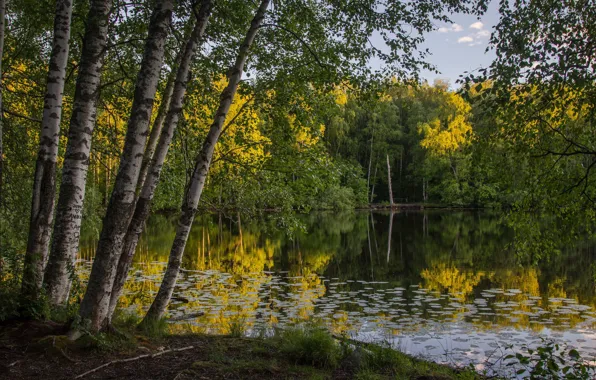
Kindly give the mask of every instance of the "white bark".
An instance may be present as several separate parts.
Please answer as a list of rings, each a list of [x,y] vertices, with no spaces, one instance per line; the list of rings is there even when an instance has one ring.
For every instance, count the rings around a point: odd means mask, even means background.
[[[371,135],[370,146],[370,151],[368,168],[367,175],[367,190],[371,191],[370,190],[370,183],[371,173],[373,154],[373,143],[374,135],[375,134]],[[373,200],[372,196],[373,198],[372,190],[369,194],[369,204],[372,204]]]
[[[151,161],[155,152],[158,141],[164,124],[171,100],[173,94],[174,84],[176,76],[176,68],[169,75],[165,90],[164,91],[162,102],[160,105],[157,116],[153,125],[145,150],[137,185],[137,191],[140,192],[143,187]],[[178,59],[175,60],[178,64]]]
[[[161,319],[165,313],[175,287],[181,263],[182,257],[209,169],[215,146],[218,140],[241,78],[250,48],[255,38],[266,13],[270,0],[262,0],[249,29],[241,46],[234,65],[230,70],[228,85],[221,94],[219,107],[202,148],[197,158],[190,184],[186,192],[174,241],[170,254],[167,268],[159,290],[143,322]]]
[[[62,180],[56,213],[53,242],[45,278],[49,299],[53,305],[63,305],[68,299],[74,262],[78,248],[85,189],[93,131],[96,119],[96,105],[99,89],[104,54],[107,43],[108,17],[112,2],[108,0],[92,0],[86,22],[85,42],[83,48],[76,85],[72,116],[71,117],[66,150],[62,172]]]
[[[134,210],[137,183],[140,171],[156,92],[164,55],[165,44],[172,18],[173,0],[159,0],[152,14],[142,62],[135,84],[135,92],[127,128],[127,132],[118,172],[106,213],[86,291],[79,312],[82,321],[90,320],[90,329],[98,331],[106,326],[111,292],[118,261],[129,222]]]
[[[150,210],[150,205],[156,189],[164,162],[177,125],[184,101],[186,86],[190,76],[190,66],[195,55],[198,44],[204,34],[211,12],[212,0],[203,0],[197,13],[197,21],[189,39],[186,44],[179,65],[169,107],[161,133],[145,180],[136,203],[134,212],[126,233],[120,255],[117,271],[111,292],[108,319],[112,316],[128,274],[137,244]]]
[[[22,293],[25,299],[31,299],[36,298],[42,285],[44,271],[47,260],[55,202],[56,184],[56,171],[60,133],[60,126],[62,111],[62,102],[69,48],[70,29],[72,10],[72,0],[57,0],[56,5],[52,50],[49,65],[40,137],[40,141],[35,171],[28,243],[25,258],[22,285]]]
[[[394,203],[393,196],[392,187],[391,170],[389,157],[387,154],[387,166],[388,178],[388,182],[389,198],[391,207],[393,208]]]

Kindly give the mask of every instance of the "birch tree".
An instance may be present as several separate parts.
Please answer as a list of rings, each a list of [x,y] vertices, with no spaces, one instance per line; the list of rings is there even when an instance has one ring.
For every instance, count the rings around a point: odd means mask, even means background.
[[[72,116],[70,122],[66,152],[62,172],[62,179],[56,213],[53,242],[44,280],[47,288],[50,303],[54,305],[63,305],[68,299],[75,256],[78,249],[83,205],[93,129],[95,125],[100,79],[107,42],[108,18],[111,8],[111,0],[92,0],[86,22],[84,42],[76,85]]]
[[[99,330],[105,326],[115,271],[130,218],[134,208],[137,183],[141,167],[152,109],[164,55],[164,49],[172,14],[173,0],[160,0],[157,4],[151,18],[143,59],[137,78],[134,98],[127,129],[126,139],[119,169],[104,220],[102,229],[86,292],[80,307],[80,316],[82,320],[90,320],[92,330]]]
[[[125,283],[135,250],[145,222],[149,214],[151,202],[154,196],[164,162],[182,111],[187,84],[190,74],[191,65],[198,46],[205,32],[212,8],[212,0],[203,0],[196,14],[197,19],[191,35],[186,44],[177,71],[170,102],[161,132],[145,178],[139,178],[139,185],[142,181],[142,188],[136,203],[133,215],[124,239],[111,292],[109,310],[107,318],[110,319],[116,307],[119,296]],[[147,149],[151,149],[150,145]]]
[[[55,203],[56,183],[56,171],[60,133],[60,126],[62,111],[62,102],[69,49],[70,27],[73,4],[72,0],[57,0],[56,5],[52,50],[49,65],[41,128],[39,148],[34,177],[33,197],[32,201],[29,234],[22,283],[22,292],[25,299],[32,299],[36,297],[42,285],[44,269],[47,261]]]
[[[228,85],[222,93],[220,99],[220,103],[206,139],[197,159],[189,187],[185,195],[181,213],[173,245],[170,254],[167,268],[159,290],[143,321],[145,323],[162,318],[170,301],[180,268],[182,257],[186,244],[209,169],[215,146],[219,137],[232,102],[237,90],[251,46],[264,19],[270,0],[262,0],[251,23],[250,27],[240,48],[234,65],[230,68]]]
[[[163,99],[162,103],[161,103],[147,143],[145,150],[137,183],[137,191],[141,190],[145,181],[149,166],[156,149],[169,107],[173,93],[175,79],[176,77],[177,67],[176,65],[168,77],[168,81],[164,90]],[[176,59],[176,64],[178,64],[179,59]]]

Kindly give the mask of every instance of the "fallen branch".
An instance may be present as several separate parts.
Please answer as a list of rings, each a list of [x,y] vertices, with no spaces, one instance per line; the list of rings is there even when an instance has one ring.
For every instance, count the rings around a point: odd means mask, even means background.
[[[193,349],[195,346],[187,346],[187,347],[171,349],[162,351],[154,354],[145,354],[130,358],[111,361],[77,376],[73,379],[78,379],[97,371],[101,369],[109,366],[113,364],[129,362],[135,361],[140,359],[149,357],[152,358],[168,353],[173,352],[178,352]]]

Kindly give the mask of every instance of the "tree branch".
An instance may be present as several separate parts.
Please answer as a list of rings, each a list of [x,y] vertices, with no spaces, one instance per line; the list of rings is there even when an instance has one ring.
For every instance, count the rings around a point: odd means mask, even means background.
[[[17,113],[9,110],[5,108],[2,108],[2,112],[12,116],[28,120],[33,122],[40,123],[42,122],[42,120]]]

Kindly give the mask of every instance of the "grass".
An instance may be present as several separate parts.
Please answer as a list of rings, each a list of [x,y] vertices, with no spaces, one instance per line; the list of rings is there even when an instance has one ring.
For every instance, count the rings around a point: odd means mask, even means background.
[[[283,329],[273,341],[278,345],[280,353],[286,355],[289,359],[301,364],[306,364],[321,367],[335,367],[341,359],[342,353],[341,347],[331,335],[327,331],[322,328],[314,326],[308,327]]]
[[[346,340],[338,341],[325,329],[317,326],[307,326],[303,327],[295,327],[280,331],[274,338],[269,339],[270,344],[276,347],[276,351],[286,360],[290,360],[295,364],[307,365],[316,368],[327,370],[327,375],[332,375],[337,372],[349,373],[353,377],[357,379],[467,379],[480,379],[480,375],[468,369],[455,369],[426,361],[409,356],[391,348],[387,345],[365,344],[357,344],[351,343]]]

